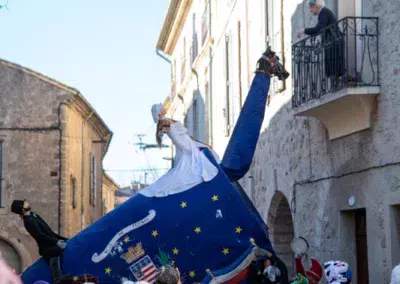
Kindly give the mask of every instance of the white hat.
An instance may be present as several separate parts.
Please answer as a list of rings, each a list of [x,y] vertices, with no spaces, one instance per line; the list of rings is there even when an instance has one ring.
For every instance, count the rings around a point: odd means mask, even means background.
[[[157,123],[159,120],[159,116],[161,113],[163,109],[163,105],[160,103],[161,104],[157,104],[153,105],[151,110],[154,122]]]
[[[391,277],[391,284],[400,284],[400,264],[398,265],[393,269]]]

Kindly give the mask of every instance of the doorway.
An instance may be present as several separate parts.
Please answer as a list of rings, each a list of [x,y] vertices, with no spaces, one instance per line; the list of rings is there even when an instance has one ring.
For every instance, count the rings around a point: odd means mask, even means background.
[[[272,200],[269,208],[267,225],[268,225],[271,242],[276,253],[287,266],[288,272],[290,277],[294,272],[294,259],[290,244],[294,237],[294,229],[292,217],[292,213],[287,199],[281,192],[277,191],[274,196]]]
[[[355,216],[355,231],[356,247],[357,269],[357,275],[358,283],[362,283],[369,284],[368,260],[368,256],[367,233],[366,210],[364,207],[364,209],[356,210],[354,214]]]

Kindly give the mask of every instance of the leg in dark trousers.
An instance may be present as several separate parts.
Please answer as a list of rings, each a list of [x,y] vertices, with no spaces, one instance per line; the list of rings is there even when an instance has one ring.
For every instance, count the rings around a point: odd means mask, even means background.
[[[60,277],[62,276],[61,262],[61,258],[63,251],[62,249],[57,246],[53,246],[46,248],[42,253],[44,259],[51,269],[53,278],[55,280]]]

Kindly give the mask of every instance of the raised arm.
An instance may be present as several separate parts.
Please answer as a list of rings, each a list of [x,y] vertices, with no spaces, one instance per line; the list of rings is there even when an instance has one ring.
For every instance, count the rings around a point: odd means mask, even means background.
[[[248,95],[241,111],[232,135],[229,142],[221,163],[222,168],[231,181],[236,181],[242,178],[250,168],[258,140],[261,127],[263,122],[266,104],[270,83],[270,76],[262,73],[257,73],[254,79]]]
[[[237,181],[243,177],[247,172],[251,165],[256,148],[265,113],[266,103],[270,85],[270,78],[272,75],[276,76],[281,80],[286,80],[290,74],[286,71],[273,51],[268,47],[266,51],[258,62],[258,67],[249,92],[238,119],[222,160],[221,166],[229,178],[232,182]]]

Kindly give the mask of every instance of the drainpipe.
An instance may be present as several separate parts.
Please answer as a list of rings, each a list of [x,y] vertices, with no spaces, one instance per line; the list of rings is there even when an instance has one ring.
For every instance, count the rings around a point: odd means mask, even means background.
[[[166,61],[170,64],[171,64],[171,59],[170,61],[169,57],[162,52],[162,50],[158,49],[156,49],[156,54]]]
[[[85,158],[84,133],[84,129],[85,129],[88,122],[93,115],[95,111],[91,111],[82,124],[81,133],[81,155],[82,153],[81,160],[81,229],[85,228],[84,227],[84,184],[85,178],[84,180],[85,171],[84,164]]]
[[[58,185],[59,189],[58,204],[58,234],[62,234],[61,229],[61,217],[62,213],[61,208],[62,182],[62,149],[63,139],[62,118],[62,107],[63,105],[68,106],[68,103],[62,102],[61,102],[58,107],[58,120],[59,140],[59,152],[58,156],[59,160],[59,170]]]
[[[210,123],[209,128],[209,137],[210,141],[209,142],[212,147],[214,143],[213,144],[214,139],[213,138],[213,63],[212,46],[210,46],[209,51],[209,62],[210,66],[209,79],[209,107],[210,105],[209,114]],[[209,0],[209,36],[211,39],[212,35],[212,11],[211,0]]]
[[[160,49],[156,49],[156,54],[166,61],[171,65],[172,64],[170,58],[165,55]],[[174,166],[174,149],[172,144],[171,149],[171,168],[175,167]],[[178,96],[179,98],[179,95]]]

